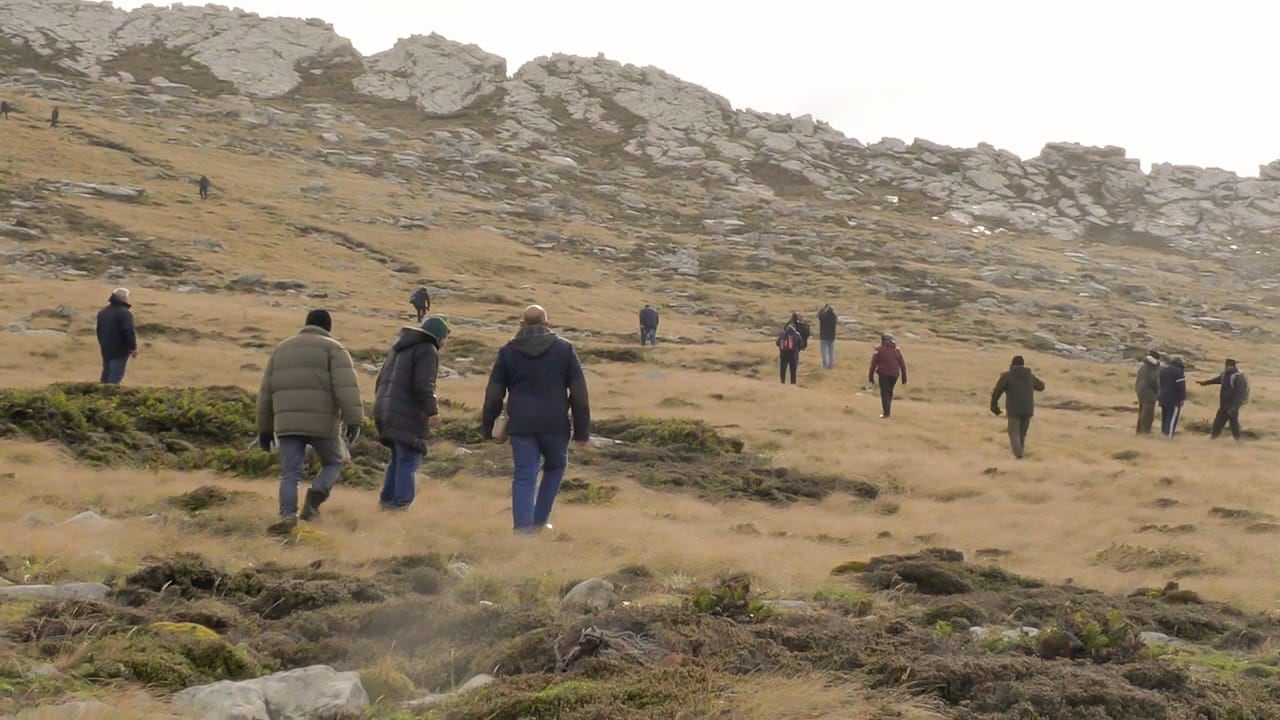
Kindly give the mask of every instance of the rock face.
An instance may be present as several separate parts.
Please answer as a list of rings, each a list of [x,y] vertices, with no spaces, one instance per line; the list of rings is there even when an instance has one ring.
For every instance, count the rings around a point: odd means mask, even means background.
[[[100,583],[69,583],[58,585],[13,585],[0,587],[0,600],[31,600],[48,601],[81,600],[100,601],[106,598],[111,589],[107,585]]]
[[[251,680],[238,682],[224,681],[187,689],[174,696],[172,703],[184,716],[206,720],[311,720],[319,717],[328,720],[354,720],[361,718],[370,701],[356,672],[339,673],[327,666],[311,666]]]
[[[506,78],[506,60],[474,46],[455,43],[433,32],[430,36],[417,35],[401,40],[390,50],[370,56],[363,61],[367,72],[354,80],[354,88],[360,92],[385,99],[414,101],[428,115],[444,115],[456,113],[497,91]]]

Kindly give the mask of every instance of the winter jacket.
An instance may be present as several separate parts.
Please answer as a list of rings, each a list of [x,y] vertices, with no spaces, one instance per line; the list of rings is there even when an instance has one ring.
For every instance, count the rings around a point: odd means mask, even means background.
[[[273,433],[284,436],[338,437],[342,425],[360,425],[363,421],[363,409],[358,380],[350,354],[325,330],[316,326],[306,326],[296,335],[283,341],[275,348],[264,372],[258,399],[257,426],[260,433]]]
[[[493,425],[505,407],[508,418],[507,435],[557,434],[568,435],[571,431],[574,439],[583,443],[590,439],[590,412],[587,386],[584,373],[573,345],[542,325],[524,328],[500,350],[492,370],[486,391],[482,416],[482,432],[485,439],[492,436]]]
[[[97,337],[103,359],[112,360],[127,358],[137,350],[137,344],[134,319],[128,303],[112,295],[108,305],[101,310],[97,317]]]
[[[780,353],[785,355],[790,354],[798,354],[802,348],[803,344],[803,339],[798,329],[793,324],[788,324],[779,335],[775,341],[775,345],[779,348]],[[791,340],[792,349],[788,350],[784,348],[784,343],[787,339]]]
[[[639,314],[639,320],[641,328],[650,329],[656,329],[659,325],[659,314],[657,310],[651,307],[644,307]]]
[[[1243,399],[1243,395],[1236,382],[1239,372],[1237,368],[1230,368],[1220,375],[1201,383],[1203,385],[1220,385],[1220,407],[1229,410],[1240,408]]]
[[[1001,396],[1005,396],[1005,411],[1009,416],[1022,417],[1030,417],[1034,415],[1035,401],[1035,392],[1045,391],[1045,384],[1026,366],[1015,366],[1000,376],[991,396],[991,408],[993,412],[998,411]]]
[[[418,327],[406,327],[402,332],[385,359],[376,381],[376,396],[373,413],[380,442],[388,446],[394,443],[408,446],[420,452],[427,451],[427,419],[438,414],[438,408],[435,390],[439,363],[438,341]]]
[[[874,383],[877,373],[882,377],[901,377],[903,384],[907,384],[907,366],[902,353],[892,340],[881,344],[873,354],[868,375],[868,383]]]
[[[1183,404],[1187,397],[1185,372],[1182,365],[1175,363],[1171,363],[1159,371],[1159,404],[1171,407]]]
[[[429,292],[422,288],[420,288],[414,292],[410,298],[411,305],[416,308],[429,308],[431,303],[430,300]]]
[[[1138,400],[1144,403],[1156,403],[1160,396],[1160,379],[1161,371],[1158,358],[1148,355],[1141,364],[1136,377],[1135,387]]]
[[[837,327],[837,315],[832,308],[828,307],[818,313],[820,340],[827,341],[832,341],[836,339]]]

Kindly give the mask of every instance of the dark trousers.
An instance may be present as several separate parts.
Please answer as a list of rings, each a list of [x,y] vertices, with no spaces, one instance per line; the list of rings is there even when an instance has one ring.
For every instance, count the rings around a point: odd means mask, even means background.
[[[789,370],[791,384],[796,384],[799,358],[799,351],[785,352],[780,352],[779,368],[780,366],[780,380],[784,385],[787,381],[787,375]]]
[[[1032,418],[1031,416],[1024,416],[1008,415],[1008,432],[1011,450],[1016,458],[1020,459],[1024,457],[1025,450],[1026,438]]]
[[[417,319],[420,324],[423,320],[426,312],[426,306],[420,306],[414,305],[417,315]]]
[[[895,388],[898,381],[898,376],[891,376],[879,375],[879,385],[882,407],[882,413],[883,417],[890,417]]]
[[[1238,441],[1241,439],[1241,429],[1239,419],[1239,408],[1227,408],[1223,407],[1218,410],[1212,426],[1211,438],[1215,439],[1219,437],[1225,427],[1229,424],[1233,438]]]
[[[1155,413],[1155,401],[1139,400],[1139,411],[1137,425],[1137,434],[1150,434],[1153,428]]]
[[[123,381],[126,371],[128,361],[128,357],[121,358],[103,359],[103,366],[100,381],[103,384],[108,384],[119,385]]]
[[[1181,405],[1167,405],[1161,404],[1161,411],[1162,434],[1167,438],[1172,438],[1176,433],[1177,427],[1181,414]]]

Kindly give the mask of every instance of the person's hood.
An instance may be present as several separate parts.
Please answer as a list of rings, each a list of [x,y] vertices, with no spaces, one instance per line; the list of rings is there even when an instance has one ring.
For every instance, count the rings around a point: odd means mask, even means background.
[[[407,326],[402,329],[399,337],[393,346],[392,350],[397,353],[423,343],[429,343],[433,345],[438,345],[434,337],[425,332],[422,328],[413,326]]]
[[[1159,366],[1160,360],[1150,355],[1146,355],[1144,362],[1150,365]]]
[[[544,326],[528,326],[522,328],[508,344],[512,349],[526,356],[534,358],[544,355],[555,343],[558,337],[553,331]]]
[[[881,348],[892,349],[896,349],[897,347],[895,341],[891,340],[883,340],[880,345]]]
[[[109,298],[109,304],[123,307],[127,308],[131,308],[131,303],[128,302],[113,294]]]

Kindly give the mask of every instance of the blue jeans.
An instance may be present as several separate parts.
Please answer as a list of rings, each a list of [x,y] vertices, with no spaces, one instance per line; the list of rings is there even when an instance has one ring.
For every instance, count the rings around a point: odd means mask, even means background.
[[[321,468],[310,488],[327,496],[337,482],[349,457],[342,438],[337,437],[281,436],[278,439],[282,469],[279,493],[279,508],[281,517],[295,517],[298,512],[298,484],[301,480],[305,462],[307,445],[311,446],[320,460]]]
[[[834,340],[821,340],[820,345],[822,364],[825,369],[833,369],[835,360],[835,351]]]
[[[117,385],[121,383],[125,375],[128,359],[128,357],[123,358],[107,359],[103,358],[103,365],[100,383],[107,384]]]
[[[380,499],[381,506],[387,509],[407,509],[412,503],[416,494],[416,473],[420,466],[423,458],[423,453],[410,446],[394,442],[391,447],[391,458],[386,469]]]
[[[641,342],[642,346],[647,344],[656,346],[657,342],[657,328],[641,328]]]
[[[514,472],[512,488],[512,504],[514,527],[517,531],[539,529],[547,523],[567,467],[567,456],[570,437],[566,434],[553,433],[532,435],[510,435]],[[538,484],[538,471],[541,463],[542,481]]]

